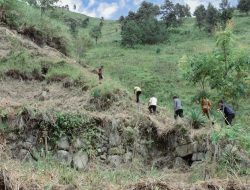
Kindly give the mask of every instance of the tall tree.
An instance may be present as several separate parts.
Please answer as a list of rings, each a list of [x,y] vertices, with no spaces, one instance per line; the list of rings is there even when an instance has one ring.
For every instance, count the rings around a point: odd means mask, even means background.
[[[229,0],[222,0],[220,4],[220,19],[223,27],[225,30],[226,25],[228,21],[228,20],[232,19],[233,15],[233,10],[230,5],[228,1]]]
[[[175,26],[179,23],[178,22],[175,11],[175,7],[173,3],[169,0],[165,0],[164,4],[161,7],[161,11],[162,17],[161,17],[165,23],[167,27],[174,26]]]
[[[219,20],[220,16],[219,18],[220,15],[218,10],[210,3],[209,4],[207,8],[206,15],[205,19],[206,17],[206,27],[207,31],[211,33],[214,30],[218,23],[220,19]]]
[[[145,20],[146,19],[153,18],[160,14],[160,9],[158,5],[154,5],[154,4],[149,2],[143,1],[137,12],[138,19],[143,20],[143,19]]]
[[[41,14],[41,15],[44,14],[45,11],[53,7],[54,4],[60,0],[38,0],[39,4],[40,4]]]
[[[178,18],[182,18],[186,16],[185,11],[185,6],[178,3],[176,5],[175,3],[174,9],[176,14]]]
[[[121,40],[122,45],[127,46],[133,48],[136,44],[140,44],[142,41],[142,33],[141,29],[137,23],[137,22],[133,20],[128,20],[130,21],[125,22],[122,28],[121,34],[122,38],[122,42]]]
[[[190,6],[187,4],[186,3],[184,10],[186,18],[187,17],[191,17]]]
[[[248,16],[250,9],[250,0],[240,0],[238,5],[237,8],[242,12],[246,13]]]
[[[204,5],[201,5],[197,7],[194,12],[194,16],[196,17],[196,21],[197,25],[199,28],[200,29],[205,26],[206,13],[206,9],[205,9]]]
[[[101,36],[101,27],[99,26],[95,26],[91,29],[90,34],[90,36],[95,39],[96,45],[98,40]]]
[[[132,47],[137,44],[154,44],[160,42],[164,40],[164,34],[162,30],[163,26],[159,20],[157,18],[158,14],[159,16],[160,9],[158,6],[148,2],[143,1],[137,12],[133,12],[131,11],[129,12],[127,17],[121,17],[121,27],[122,45],[130,47]]]

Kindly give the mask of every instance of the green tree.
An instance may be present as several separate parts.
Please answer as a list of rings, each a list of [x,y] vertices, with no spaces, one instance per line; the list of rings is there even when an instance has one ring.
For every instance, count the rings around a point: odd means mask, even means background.
[[[124,16],[120,16],[119,21],[119,23],[121,23],[125,20]]]
[[[231,8],[229,3],[228,0],[222,0],[220,4],[220,19],[223,27],[225,30],[226,25],[228,21],[228,20],[232,19],[233,15],[233,9]]]
[[[210,3],[209,4],[207,8],[205,20],[206,20],[206,27],[207,31],[211,33],[214,30],[218,23],[220,19],[219,15],[220,17],[220,15],[218,10]]]
[[[160,14],[160,9],[158,5],[154,5],[154,4],[149,2],[143,1],[137,12],[137,19],[140,20],[145,20],[149,19],[154,18],[158,15]]]
[[[185,16],[187,17],[191,17],[190,7],[187,3],[184,8]]]
[[[139,44],[142,42],[142,33],[141,29],[137,23],[133,20],[129,20],[123,25],[121,33],[122,39],[121,44],[122,42],[122,45],[130,47],[134,47],[134,45]]]
[[[211,78],[212,73],[216,64],[215,58],[214,56],[209,54],[207,55],[200,54],[192,57],[188,59],[186,67],[185,77],[186,79],[195,84],[197,84],[201,87],[202,91],[206,91],[207,86],[209,83],[209,81]]]
[[[164,40],[165,32],[158,21],[155,19],[152,18],[145,21],[140,22],[139,26],[141,29],[141,40],[142,44],[155,44],[163,40]]]
[[[127,17],[121,17],[121,27],[122,45],[130,47],[134,47],[134,45],[139,44],[154,44],[160,42],[164,40],[163,24],[160,23],[157,18],[158,15],[160,10],[158,6],[148,2],[143,1],[141,5],[136,13],[135,13],[131,11],[129,12]]]
[[[182,19],[185,17],[190,17],[191,15],[190,11],[190,7],[187,5],[182,5],[178,3],[177,4],[173,4],[170,0],[165,0],[164,4],[161,7],[161,11],[162,17],[161,17],[165,23],[167,27],[173,26],[174,27],[175,27],[182,23]]]
[[[102,33],[101,32],[101,27],[99,26],[95,26],[91,29],[90,34],[90,36],[95,39],[96,45],[99,38],[100,38]]]
[[[186,65],[183,70],[185,71],[185,77],[196,84],[200,84],[204,91],[206,85],[213,89],[216,89],[218,94],[222,97],[232,100],[237,105],[238,101],[241,97],[245,95],[249,92],[249,88],[247,82],[247,77],[249,76],[250,68],[250,57],[247,52],[239,51],[233,48],[233,37],[231,29],[227,28],[226,27],[226,31],[222,31],[217,34],[217,49],[210,54],[202,55],[195,56],[188,59]]]
[[[229,59],[232,52],[233,40],[233,35],[231,30],[224,30],[226,31],[218,32],[216,38],[217,38],[216,45],[218,48],[218,58],[220,59],[224,66],[224,67],[225,68],[220,70],[224,70],[224,75],[222,76],[226,77],[229,71],[232,66],[231,64],[230,66],[230,59]]]
[[[178,25],[178,21],[176,15],[175,9],[175,5],[169,0],[165,0],[164,4],[161,7],[162,20],[164,21],[167,27],[173,26],[177,26]]]
[[[206,13],[206,9],[205,9],[204,5],[201,5],[197,7],[194,12],[194,16],[196,17],[196,21],[197,25],[199,28],[200,29],[205,26]]]
[[[177,4],[176,3],[174,7],[175,13],[176,14],[178,18],[184,18],[186,16],[185,13],[185,6],[182,5],[178,3]]]
[[[246,13],[248,16],[250,9],[250,1],[248,0],[240,0],[238,5],[237,8],[242,12]]]
[[[45,12],[47,10],[54,7],[52,6],[57,2],[60,0],[38,0],[40,7],[41,11],[41,15],[43,15]]]
[[[81,22],[81,27],[86,28],[88,26],[89,22],[89,18],[90,17],[86,18]]]

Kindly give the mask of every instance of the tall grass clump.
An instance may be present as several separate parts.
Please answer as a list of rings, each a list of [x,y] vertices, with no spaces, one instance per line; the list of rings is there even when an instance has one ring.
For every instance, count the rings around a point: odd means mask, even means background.
[[[200,128],[205,125],[206,121],[205,117],[202,115],[201,114],[201,113],[195,110],[193,110],[190,112],[190,116],[189,114],[188,119],[192,127],[196,129]]]

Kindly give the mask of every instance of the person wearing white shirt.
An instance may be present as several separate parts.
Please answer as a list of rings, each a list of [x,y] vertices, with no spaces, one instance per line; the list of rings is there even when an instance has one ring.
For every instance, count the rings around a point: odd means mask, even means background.
[[[154,113],[155,114],[156,113],[157,105],[157,98],[153,96],[153,97],[150,98],[148,105],[149,107],[148,108],[150,112],[150,113]]]
[[[136,86],[134,88],[134,94],[136,94],[136,103],[139,103],[140,101],[139,96],[140,96],[142,91],[140,87]]]

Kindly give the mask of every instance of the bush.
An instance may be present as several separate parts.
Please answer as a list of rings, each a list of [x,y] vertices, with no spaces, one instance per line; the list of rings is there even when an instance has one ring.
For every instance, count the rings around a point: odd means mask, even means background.
[[[98,86],[92,89],[91,93],[92,97],[90,100],[90,104],[93,105],[93,109],[95,109],[103,111],[107,110],[112,106],[114,102],[116,102],[120,99],[124,98],[127,94],[126,95],[126,91],[120,89],[123,87],[121,87],[117,84],[113,83],[110,81],[105,81],[104,84]]]
[[[193,110],[192,112],[191,110],[191,113],[188,118],[190,123],[193,128],[197,129],[203,126],[204,126],[204,125],[206,122],[205,117],[201,115],[201,113],[197,111]]]

